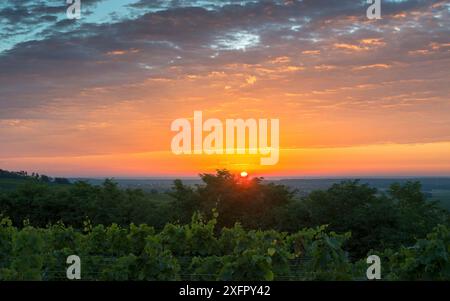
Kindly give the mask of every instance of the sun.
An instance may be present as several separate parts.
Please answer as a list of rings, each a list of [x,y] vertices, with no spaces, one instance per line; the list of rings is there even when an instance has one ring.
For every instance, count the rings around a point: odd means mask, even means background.
[[[241,177],[244,178],[248,177],[248,173],[246,171],[242,171],[240,174]]]

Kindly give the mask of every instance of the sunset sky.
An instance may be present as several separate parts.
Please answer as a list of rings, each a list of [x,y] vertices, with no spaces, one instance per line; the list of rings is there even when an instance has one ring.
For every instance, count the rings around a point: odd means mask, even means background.
[[[367,20],[365,0],[285,0],[265,1],[235,0],[82,0],[82,19],[67,20],[65,0],[7,0],[0,3],[0,169],[35,171],[53,176],[97,176],[134,177],[191,176],[221,168],[249,171],[249,175],[298,177],[359,176],[450,176],[450,6],[448,1],[382,0],[382,20]],[[259,156],[175,156],[169,147],[175,133],[170,131],[171,122],[178,118],[192,118],[194,110],[202,110],[205,118],[278,118],[280,122],[280,162],[274,166],[259,166]]]

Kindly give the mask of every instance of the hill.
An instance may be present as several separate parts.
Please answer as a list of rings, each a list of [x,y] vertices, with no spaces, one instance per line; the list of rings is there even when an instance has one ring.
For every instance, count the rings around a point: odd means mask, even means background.
[[[31,181],[35,181],[41,183],[47,184],[53,186],[57,185],[58,186],[65,186],[70,185],[70,181],[65,178],[53,178],[46,175],[40,175],[37,173],[28,174],[28,172],[24,171],[9,171],[0,169],[0,191],[13,191],[17,189],[21,185],[27,182]]]

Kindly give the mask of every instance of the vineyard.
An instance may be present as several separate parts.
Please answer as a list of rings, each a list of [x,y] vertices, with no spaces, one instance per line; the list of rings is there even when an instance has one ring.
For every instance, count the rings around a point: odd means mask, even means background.
[[[394,183],[384,192],[357,181],[346,181],[334,184],[326,190],[316,190],[303,197],[286,186],[266,182],[259,178],[243,179],[221,169],[215,174],[201,174],[202,184],[190,186],[177,179],[169,193],[148,193],[138,189],[121,189],[113,180],[106,180],[99,186],[80,181],[72,184],[56,184],[45,180],[43,176],[27,178],[14,189],[0,191],[0,280],[67,280],[68,257],[75,254],[81,261],[81,280],[239,280],[366,280],[369,265],[366,260],[371,255],[377,255],[381,260],[381,280],[450,280],[450,213],[437,202],[427,201],[419,182]],[[26,177],[21,174],[13,174],[14,177]]]
[[[325,226],[302,230],[291,234],[275,231],[245,230],[238,224],[231,228],[217,229],[217,212],[211,220],[205,220],[199,213],[193,216],[191,223],[185,225],[167,224],[160,232],[146,225],[122,227],[115,224],[105,227],[101,225],[93,226],[87,221],[80,230],[65,226],[61,223],[43,228],[35,228],[26,224],[21,229],[14,227],[8,218],[2,218],[0,226],[0,280],[66,280],[66,258],[70,255],[78,255],[81,259],[82,280],[216,280],[364,280],[367,267],[365,259],[350,258],[342,246],[350,237],[350,233],[338,234],[328,231]],[[383,280],[450,280],[450,232],[447,226],[438,226],[424,239],[420,239],[410,248],[403,247],[395,251],[389,249],[378,255],[382,258]]]

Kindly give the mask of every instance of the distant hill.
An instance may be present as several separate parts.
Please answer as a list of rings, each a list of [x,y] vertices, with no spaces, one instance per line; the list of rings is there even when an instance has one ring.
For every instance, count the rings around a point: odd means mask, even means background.
[[[418,177],[416,178],[364,178],[360,179],[360,183],[365,183],[372,187],[376,188],[382,192],[387,190],[392,183],[404,183],[408,181],[419,181],[422,185],[422,190],[430,200],[439,200],[444,206],[450,210],[450,177],[422,178]],[[324,190],[329,188],[334,185],[350,178],[337,178],[335,179],[293,179],[267,180],[267,181],[288,186],[294,189],[298,189],[301,195],[306,195],[315,190]],[[147,191],[152,191],[165,192],[170,190],[173,184],[173,179],[120,179],[113,179],[122,188],[138,188]],[[100,185],[105,179],[83,178],[70,179],[73,181],[82,180],[94,185]],[[201,184],[201,180],[191,179],[183,179],[183,184],[192,186],[197,184]]]
[[[423,191],[425,192],[438,189],[446,190],[450,190],[450,178],[446,177],[438,177],[434,178],[422,177],[424,178],[419,177],[415,178],[359,178],[360,182],[379,189],[383,190],[388,188],[391,184],[396,183],[403,184],[409,181],[417,181],[421,182]],[[305,191],[310,191],[318,189],[326,189],[330,187],[334,184],[339,183],[345,180],[350,180],[347,178],[343,179],[285,179],[278,181],[279,183]]]
[[[15,190],[19,186],[29,181],[35,181],[51,185],[70,185],[70,181],[65,178],[53,178],[46,175],[41,175],[37,173],[33,173],[29,174],[28,172],[24,171],[9,171],[0,169],[0,190]]]

